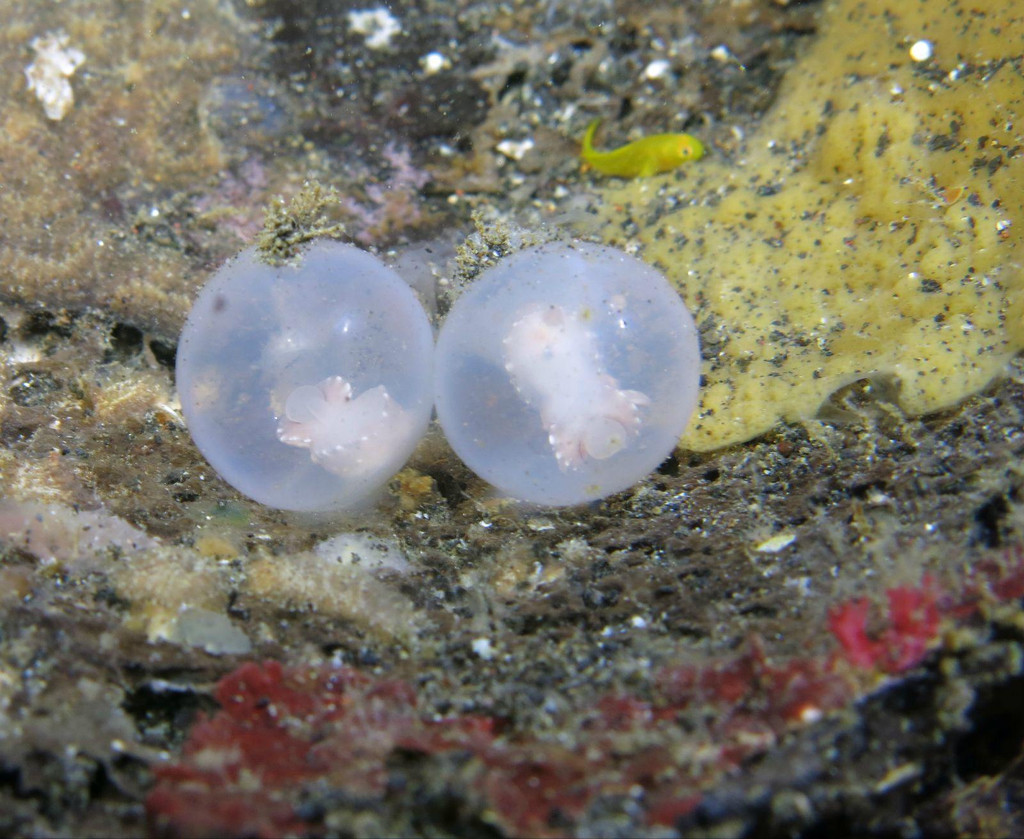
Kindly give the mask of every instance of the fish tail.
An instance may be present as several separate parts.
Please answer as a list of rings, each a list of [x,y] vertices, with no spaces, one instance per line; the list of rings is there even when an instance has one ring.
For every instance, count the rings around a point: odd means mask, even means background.
[[[584,160],[589,162],[590,158],[596,153],[593,147],[593,138],[601,120],[599,117],[592,120],[588,125],[585,131],[582,141],[581,156]]]

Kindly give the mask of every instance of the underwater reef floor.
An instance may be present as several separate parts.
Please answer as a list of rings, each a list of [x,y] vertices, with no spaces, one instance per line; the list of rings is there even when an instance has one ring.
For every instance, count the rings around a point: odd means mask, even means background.
[[[0,834],[21,836],[534,835],[822,835],[836,833],[1008,835],[1024,834],[1024,363],[1020,357],[1020,73],[1019,28],[985,25],[1024,14],[1024,3],[979,3],[937,23],[927,16],[960,4],[830,3],[591,3],[395,2],[375,18],[352,16],[373,6],[272,1],[6,3],[0,50],[7,79],[0,150],[0,602]],[[737,307],[727,283],[689,288],[712,381],[700,417],[700,446],[684,447],[632,489],[590,506],[553,509],[501,500],[431,432],[376,505],[348,516],[300,516],[263,508],[228,487],[198,454],[176,406],[173,369],[177,332],[201,283],[258,233],[265,207],[286,227],[284,205],[309,183],[334,197],[333,208],[307,220],[441,280],[458,244],[471,276],[526,230],[607,240],[665,262],[683,286],[692,254],[706,283],[725,250],[745,274]],[[753,304],[787,305],[756,279],[791,268],[858,301],[876,273],[909,302],[884,348],[927,366],[908,324],[933,337],[960,336],[949,362],[973,372],[926,383],[934,399],[909,403],[904,362],[866,363],[846,351],[876,355],[885,318],[861,316],[822,342],[782,312]],[[709,156],[659,180],[622,184],[579,169],[577,139],[601,115],[604,148],[664,130],[699,133]],[[851,8],[887,31],[874,50],[824,61]],[[23,76],[42,51],[68,49],[63,69],[53,118]],[[765,125],[783,126],[789,143],[750,151]],[[945,49],[953,32],[986,45],[973,59]],[[936,261],[934,276],[898,262],[913,246]],[[819,246],[803,215],[814,197],[814,225],[837,219]],[[935,57],[909,63],[912,43],[934,37]],[[841,367],[824,385],[813,378],[818,356]],[[911,211],[931,240],[886,218]],[[893,315],[881,281],[868,302]],[[971,108],[968,121],[947,119],[946,105]],[[726,410],[750,407],[734,435]],[[835,92],[832,106],[791,95]],[[964,252],[983,260],[956,274]],[[758,389],[781,400],[742,401]],[[725,300],[710,317],[711,288]],[[871,87],[871,109],[854,101]]]

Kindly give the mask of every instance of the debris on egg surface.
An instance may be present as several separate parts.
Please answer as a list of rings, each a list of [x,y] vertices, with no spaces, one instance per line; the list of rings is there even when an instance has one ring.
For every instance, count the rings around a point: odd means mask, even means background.
[[[524,249],[484,272],[452,306],[438,338],[435,397],[439,421],[453,449],[477,474],[508,495],[532,503],[567,505],[588,502],[627,488],[650,473],[672,452],[696,404],[700,373],[700,358],[696,327],[682,300],[655,269],[614,248],[582,243],[545,245]]]
[[[366,500],[400,469],[427,428],[431,409],[432,331],[425,313],[412,288],[376,257],[354,246],[328,241],[313,244],[290,262],[276,267],[260,262],[254,250],[247,250],[216,273],[197,298],[182,333],[177,356],[177,381],[184,415],[196,445],[221,476],[241,492],[266,505],[289,510],[320,511],[349,508]]]

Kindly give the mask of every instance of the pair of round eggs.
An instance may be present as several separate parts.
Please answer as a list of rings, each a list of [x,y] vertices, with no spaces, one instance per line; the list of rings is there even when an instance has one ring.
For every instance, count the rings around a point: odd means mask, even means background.
[[[299,511],[327,511],[355,507],[378,491],[404,464],[429,426],[433,406],[452,448],[472,470],[506,494],[528,502],[552,505],[581,504],[625,489],[651,472],[672,450],[697,402],[700,353],[695,325],[682,300],[657,271],[617,249],[582,243],[544,245],[519,251],[483,273],[453,304],[435,344],[432,326],[416,294],[399,275],[374,256],[351,245],[320,240],[280,267],[262,263],[250,249],[222,267],[199,293],[180,337],[176,370],[182,410],[195,443],[218,473],[241,492],[268,506]]]

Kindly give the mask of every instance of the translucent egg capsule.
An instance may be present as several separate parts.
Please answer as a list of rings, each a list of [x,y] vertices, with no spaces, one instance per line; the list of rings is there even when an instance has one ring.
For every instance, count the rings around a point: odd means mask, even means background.
[[[439,420],[453,449],[476,473],[508,495],[531,503],[570,505],[598,499],[631,486],[651,472],[672,452],[698,400],[700,354],[694,321],[678,294],[656,270],[617,249],[584,243],[546,245],[517,252],[487,271],[455,302],[440,332],[436,356],[435,399]]]
[[[183,412],[195,443],[220,476],[249,497],[272,507],[303,511],[335,510],[355,506],[378,490],[402,466],[425,431],[431,414],[432,329],[411,287],[376,257],[349,244],[317,242],[282,267],[263,264],[250,249],[222,267],[199,293],[181,334],[177,357],[177,382]]]

